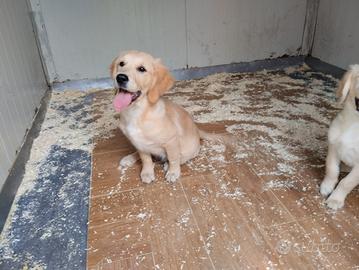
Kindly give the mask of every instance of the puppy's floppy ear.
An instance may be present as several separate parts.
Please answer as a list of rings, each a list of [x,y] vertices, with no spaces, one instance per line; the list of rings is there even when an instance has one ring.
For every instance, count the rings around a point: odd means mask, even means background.
[[[153,104],[157,102],[161,95],[162,95],[172,87],[174,83],[174,79],[169,71],[164,65],[160,63],[160,60],[157,60],[157,61],[154,68],[154,75],[155,77],[154,82],[151,88],[149,89],[148,96],[149,101]]]
[[[117,56],[112,62],[110,66],[110,73],[111,77],[114,77],[114,75],[116,71],[116,64]]]
[[[337,91],[337,96],[339,100],[339,103],[342,104],[346,99],[352,87],[353,89],[354,85],[354,76],[352,68],[350,66],[350,68],[344,75],[339,83],[339,85]]]

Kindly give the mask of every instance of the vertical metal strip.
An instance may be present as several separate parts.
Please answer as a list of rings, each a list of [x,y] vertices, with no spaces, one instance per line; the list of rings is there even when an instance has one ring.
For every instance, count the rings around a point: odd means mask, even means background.
[[[31,17],[34,31],[38,48],[39,48],[41,58],[44,71],[48,85],[50,85],[59,78],[56,69],[51,48],[49,41],[45,24],[42,13],[41,8],[40,0],[28,0],[29,7],[31,11]]]
[[[314,40],[317,22],[318,12],[319,8],[320,0],[307,0],[306,13],[303,30],[301,47],[301,51],[300,51],[302,55],[310,55],[312,51]]]

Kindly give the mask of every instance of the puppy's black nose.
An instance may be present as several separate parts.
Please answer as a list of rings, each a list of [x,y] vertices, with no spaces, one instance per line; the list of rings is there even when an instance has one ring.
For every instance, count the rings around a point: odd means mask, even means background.
[[[128,76],[124,74],[119,74],[116,76],[116,80],[118,84],[123,84],[127,82],[128,82]]]

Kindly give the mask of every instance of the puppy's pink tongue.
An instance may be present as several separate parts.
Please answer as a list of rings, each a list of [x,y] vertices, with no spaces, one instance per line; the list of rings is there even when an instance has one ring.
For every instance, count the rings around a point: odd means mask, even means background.
[[[130,104],[132,99],[132,95],[130,93],[126,93],[120,92],[121,93],[117,94],[113,101],[113,105],[115,109],[115,110],[119,112],[125,108]]]

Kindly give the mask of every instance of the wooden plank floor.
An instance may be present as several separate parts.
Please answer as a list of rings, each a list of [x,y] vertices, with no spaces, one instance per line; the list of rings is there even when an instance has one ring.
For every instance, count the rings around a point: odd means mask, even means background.
[[[88,240],[88,269],[359,269],[359,193],[357,188],[350,194],[343,210],[331,212],[325,206],[318,187],[324,175],[325,143],[327,125],[338,109],[323,101],[326,96],[313,105],[321,113],[326,110],[325,118],[329,120],[320,125],[316,140],[322,140],[321,149],[310,149],[316,144],[307,144],[311,138],[303,138],[303,142],[291,140],[291,132],[317,122],[316,117],[303,115],[303,119],[297,119],[301,113],[291,97],[296,96],[301,89],[312,89],[314,84],[335,88],[317,74],[301,70],[284,73],[262,73],[254,76],[255,82],[251,83],[252,75],[223,75],[222,85],[227,86],[232,82],[235,87],[247,78],[246,88],[252,90],[250,94],[242,92],[249,99],[269,105],[262,93],[273,87],[272,97],[287,104],[277,108],[278,117],[284,116],[292,122],[255,122],[257,110],[252,104],[246,104],[248,118],[216,120],[200,124],[201,129],[221,133],[234,130],[240,143],[238,152],[225,149],[220,143],[202,142],[201,154],[190,162],[182,166],[182,178],[174,184],[165,182],[162,164],[155,164],[156,181],[150,185],[141,183],[139,176],[141,167],[139,162],[132,167],[124,170],[118,170],[119,159],[135,150],[119,129],[113,129],[107,138],[97,138],[93,152],[92,175]],[[191,83],[199,89],[211,87],[204,81],[198,80],[194,82],[179,82],[170,97],[180,103],[183,97],[201,104],[217,98],[205,91],[193,93],[188,98],[188,91],[183,90]],[[99,92],[95,102],[111,102],[111,93]],[[310,93],[302,93],[301,104],[309,104],[314,102]],[[261,108],[261,116],[275,116],[272,110]],[[289,126],[282,135],[271,132],[281,130],[280,124]],[[301,78],[298,83],[292,74],[309,77],[308,82]],[[197,120],[204,110],[200,109],[196,112],[191,112]],[[293,88],[297,91],[289,91],[286,84]],[[243,129],[249,125],[259,128]],[[233,76],[233,81],[228,80],[228,76]],[[302,134],[314,134],[310,131]],[[271,147],[266,146],[272,141]]]

